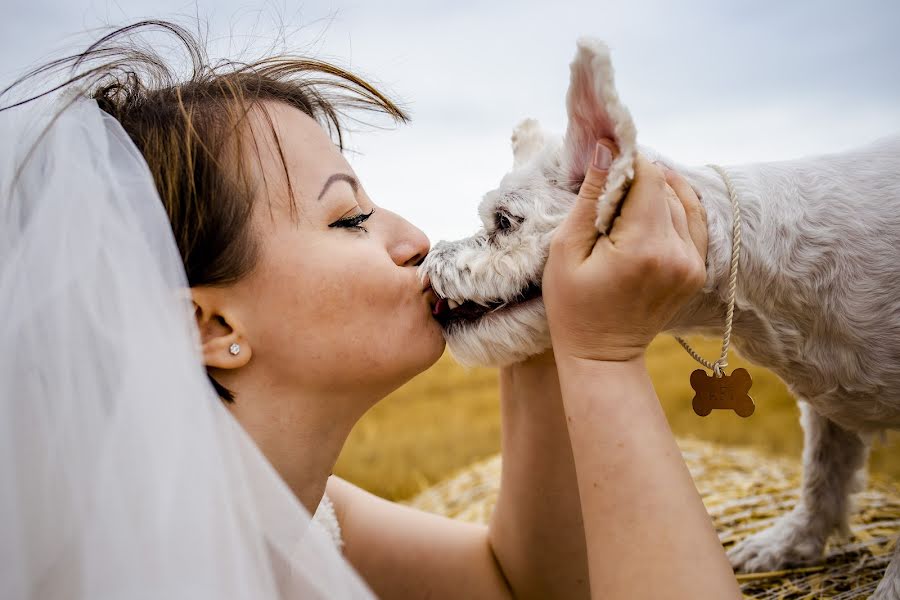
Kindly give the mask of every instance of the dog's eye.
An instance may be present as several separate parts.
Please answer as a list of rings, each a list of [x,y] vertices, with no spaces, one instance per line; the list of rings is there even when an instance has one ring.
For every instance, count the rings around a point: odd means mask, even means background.
[[[496,216],[496,226],[498,230],[502,231],[506,231],[511,228],[511,224],[510,220],[508,216],[502,213],[498,213]]]

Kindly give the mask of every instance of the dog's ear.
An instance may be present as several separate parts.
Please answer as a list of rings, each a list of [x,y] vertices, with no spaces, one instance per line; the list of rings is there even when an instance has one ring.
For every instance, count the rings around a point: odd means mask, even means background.
[[[511,138],[511,143],[514,160],[513,169],[517,168],[531,159],[543,148],[545,141],[544,133],[538,121],[529,117],[517,124],[512,133]]]
[[[633,155],[636,144],[636,132],[630,113],[620,102],[614,86],[613,71],[608,47],[601,41],[589,38],[581,38],[577,44],[577,53],[571,65],[571,76],[567,99],[568,125],[565,140],[565,147],[567,175],[573,184],[580,184],[593,155],[596,142],[600,139],[611,139],[619,149],[619,156],[633,163]]]
[[[623,191],[634,177],[634,164],[636,153],[636,131],[630,112],[620,103],[613,81],[613,71],[607,46],[598,40],[587,38],[578,40],[576,57],[571,64],[570,86],[567,95],[568,126],[565,140],[563,162],[564,174],[572,191],[577,191],[583,180],[588,166],[591,162],[597,141],[605,138],[613,141],[619,149],[609,169],[604,189],[597,203],[596,225],[599,231],[608,233]]]

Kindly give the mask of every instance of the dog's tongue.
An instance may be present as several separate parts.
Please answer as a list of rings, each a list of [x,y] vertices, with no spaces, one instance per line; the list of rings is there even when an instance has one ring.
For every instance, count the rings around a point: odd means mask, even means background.
[[[432,309],[432,316],[442,324],[445,325],[452,321],[465,320],[475,320],[491,309],[471,301],[467,301],[455,308],[451,309],[448,300],[440,297]]]
[[[448,312],[450,311],[449,305],[447,300],[443,298],[439,298],[435,304],[432,309],[432,315],[437,318],[444,316]]]

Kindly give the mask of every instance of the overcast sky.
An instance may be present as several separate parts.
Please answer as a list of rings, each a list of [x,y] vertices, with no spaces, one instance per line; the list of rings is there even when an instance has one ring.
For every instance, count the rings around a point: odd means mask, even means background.
[[[411,110],[413,123],[391,131],[360,131],[351,137],[351,162],[374,201],[404,215],[435,240],[467,236],[479,226],[474,207],[511,166],[510,129],[524,117],[537,117],[548,129],[565,130],[564,100],[575,39],[584,34],[603,38],[612,48],[619,92],[635,118],[641,142],[685,163],[767,160],[844,149],[900,130],[900,3],[895,0],[820,1],[724,0],[584,2],[367,1],[249,2],[245,0],[116,0],[3,0],[4,17],[0,23],[0,81],[6,83],[28,66],[83,45],[85,30],[149,17],[171,19],[196,29],[196,14],[207,24],[212,56],[253,56],[253,49],[270,45],[279,32],[286,32],[289,49],[333,60],[378,82]]]

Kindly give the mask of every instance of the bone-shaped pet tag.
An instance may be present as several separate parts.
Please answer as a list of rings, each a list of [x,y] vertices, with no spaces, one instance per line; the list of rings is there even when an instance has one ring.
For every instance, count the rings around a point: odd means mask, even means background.
[[[730,375],[724,374],[720,377],[709,375],[704,369],[697,369],[691,374],[690,381],[692,387],[696,393],[692,401],[692,406],[696,414],[700,416],[708,416],[713,409],[730,409],[742,417],[748,417],[753,414],[755,407],[753,400],[748,393],[752,385],[752,380],[748,370],[741,368],[737,368]]]

